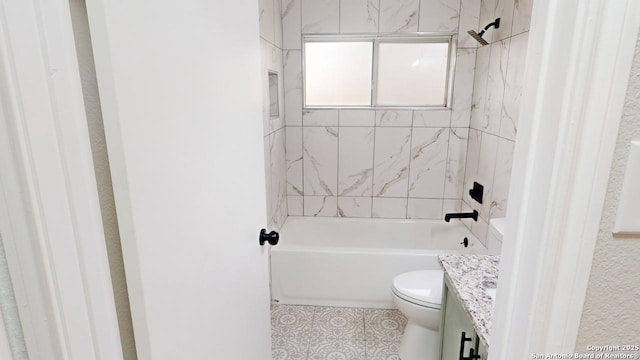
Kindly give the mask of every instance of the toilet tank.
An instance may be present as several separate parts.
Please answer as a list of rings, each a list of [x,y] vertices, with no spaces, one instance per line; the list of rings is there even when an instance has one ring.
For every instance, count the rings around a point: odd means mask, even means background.
[[[490,220],[489,225],[489,232],[487,240],[487,244],[488,254],[493,255],[500,255],[501,251],[502,244],[506,219],[504,218],[495,218]]]

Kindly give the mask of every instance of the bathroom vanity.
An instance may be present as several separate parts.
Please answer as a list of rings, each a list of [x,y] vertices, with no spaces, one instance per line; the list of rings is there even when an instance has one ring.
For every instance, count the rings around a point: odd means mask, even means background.
[[[489,347],[489,335],[495,295],[495,289],[497,284],[499,256],[485,255],[472,255],[457,254],[439,256],[439,261],[444,271],[444,282],[442,303],[441,342],[441,360],[472,360],[476,359],[487,360]]]

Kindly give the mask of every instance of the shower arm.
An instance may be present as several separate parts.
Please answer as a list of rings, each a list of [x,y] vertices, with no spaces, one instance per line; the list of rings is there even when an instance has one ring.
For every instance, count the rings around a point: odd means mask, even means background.
[[[484,27],[484,29],[478,34],[481,38],[485,32],[494,25],[496,29],[498,29],[500,25],[500,18],[497,18],[493,21],[495,22],[490,23]]]

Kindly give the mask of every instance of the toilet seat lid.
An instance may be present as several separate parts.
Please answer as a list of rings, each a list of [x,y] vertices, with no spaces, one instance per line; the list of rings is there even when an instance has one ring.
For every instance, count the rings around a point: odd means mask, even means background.
[[[406,300],[420,305],[439,309],[441,305],[444,272],[441,270],[422,270],[404,273],[397,276],[393,279],[393,291],[400,297]]]

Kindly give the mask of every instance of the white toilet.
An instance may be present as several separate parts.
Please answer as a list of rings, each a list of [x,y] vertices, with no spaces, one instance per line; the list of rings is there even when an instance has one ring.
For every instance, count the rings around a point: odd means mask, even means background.
[[[393,300],[400,312],[406,316],[408,321],[403,336],[399,351],[400,360],[436,360],[439,355],[439,331],[441,319],[441,302],[443,282],[443,270],[422,270],[404,273],[394,277],[392,286]]]

